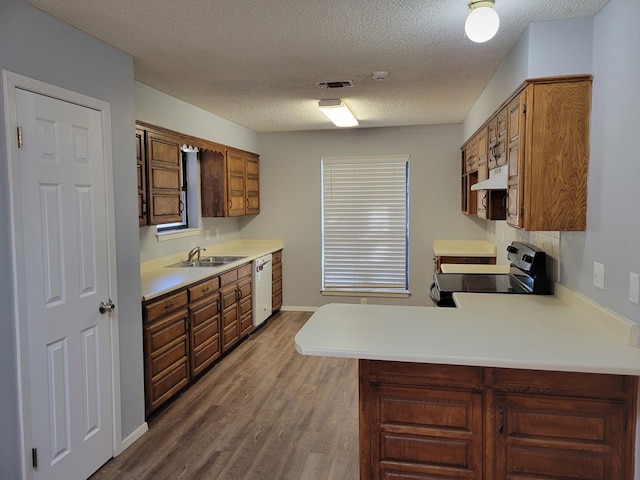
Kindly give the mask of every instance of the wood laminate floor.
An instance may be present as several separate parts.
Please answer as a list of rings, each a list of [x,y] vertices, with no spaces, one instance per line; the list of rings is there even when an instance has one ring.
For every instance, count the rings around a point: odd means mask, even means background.
[[[358,393],[357,360],[306,356],[299,355],[294,348],[294,337],[311,313],[280,312],[165,408],[150,418],[148,432],[119,456],[111,460],[92,476],[90,480],[122,479],[259,480],[358,480]]]

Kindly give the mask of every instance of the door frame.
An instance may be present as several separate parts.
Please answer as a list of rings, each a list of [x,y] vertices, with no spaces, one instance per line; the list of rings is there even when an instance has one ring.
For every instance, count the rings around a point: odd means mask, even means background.
[[[26,316],[27,306],[26,278],[23,268],[25,256],[22,225],[22,205],[20,191],[19,151],[16,138],[17,132],[16,89],[21,89],[99,111],[102,119],[103,149],[105,176],[104,180],[106,200],[107,231],[108,280],[111,300],[118,306],[117,294],[113,167],[111,147],[111,130],[110,103],[100,100],[2,69],[5,125],[9,187],[11,251],[13,314],[14,320],[17,364],[19,424],[22,471],[22,480],[33,479],[33,470],[31,464],[31,430],[28,331]],[[118,313],[117,308],[109,315],[111,369],[112,423],[113,436],[112,441],[112,456],[121,453],[121,422]]]

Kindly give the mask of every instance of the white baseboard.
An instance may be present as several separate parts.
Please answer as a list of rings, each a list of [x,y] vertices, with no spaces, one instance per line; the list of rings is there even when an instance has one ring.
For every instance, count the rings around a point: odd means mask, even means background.
[[[280,311],[296,311],[311,312],[315,312],[319,307],[298,306],[282,306]]]
[[[125,438],[123,439],[119,445],[117,445],[117,450],[114,456],[118,456],[120,454],[129,447],[136,441],[144,434],[148,431],[148,426],[147,422],[145,422]]]

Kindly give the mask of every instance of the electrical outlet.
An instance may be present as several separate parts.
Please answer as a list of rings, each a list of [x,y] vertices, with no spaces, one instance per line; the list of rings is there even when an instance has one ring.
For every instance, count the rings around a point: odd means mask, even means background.
[[[210,240],[211,238],[211,230],[209,229],[205,229],[205,240]]]
[[[219,238],[219,227],[216,227],[215,232],[215,237],[218,238]]]
[[[638,305],[640,301],[640,275],[637,273],[630,272],[629,289],[629,301]]]
[[[604,266],[602,263],[594,262],[593,271],[593,285],[598,288],[604,290],[605,286],[604,285]]]
[[[361,304],[367,304],[367,298],[361,298],[360,301]]]

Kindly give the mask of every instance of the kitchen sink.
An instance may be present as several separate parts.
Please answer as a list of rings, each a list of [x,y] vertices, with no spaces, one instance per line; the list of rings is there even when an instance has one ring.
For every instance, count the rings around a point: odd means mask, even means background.
[[[243,256],[203,256],[198,259],[195,259],[191,261],[185,260],[166,266],[170,267],[217,267],[240,260],[247,257]]]

